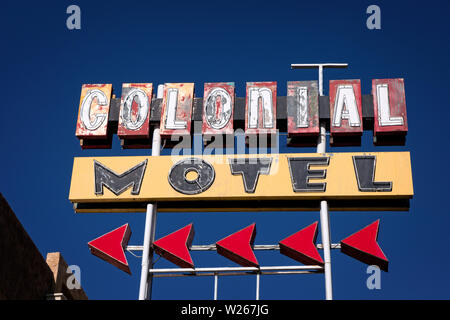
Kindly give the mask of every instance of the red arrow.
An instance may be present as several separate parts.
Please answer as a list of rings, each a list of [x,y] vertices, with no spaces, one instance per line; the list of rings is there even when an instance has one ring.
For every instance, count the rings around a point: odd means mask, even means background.
[[[379,266],[381,270],[388,271],[388,264],[389,262],[377,242],[380,219],[371,224],[341,241],[341,251],[346,254],[366,264]]]
[[[284,239],[279,242],[280,248],[280,253],[285,255],[306,265],[325,265],[315,245],[317,236],[317,231],[318,221],[309,226]]]
[[[216,242],[217,253],[245,267],[259,267],[259,264],[256,258],[252,249],[256,233],[256,228],[255,223],[223,239]]]
[[[191,246],[195,232],[194,231],[193,225],[192,223],[158,240],[154,241],[153,245],[156,253],[175,264],[183,268],[194,268],[194,264],[191,258],[188,248]]]
[[[93,240],[88,242],[88,246],[92,254],[98,257],[115,266],[121,270],[130,274],[131,274],[125,254],[124,250],[128,243],[129,239],[131,235],[131,231],[128,224],[122,226]]]

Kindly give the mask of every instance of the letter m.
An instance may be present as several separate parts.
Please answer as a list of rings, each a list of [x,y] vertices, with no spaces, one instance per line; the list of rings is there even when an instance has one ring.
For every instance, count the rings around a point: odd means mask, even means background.
[[[116,173],[99,162],[94,159],[95,185],[95,195],[103,195],[103,186],[105,186],[117,196],[119,195],[132,186],[131,195],[139,195],[143,178],[147,164],[147,160],[140,163],[132,168],[121,174]]]

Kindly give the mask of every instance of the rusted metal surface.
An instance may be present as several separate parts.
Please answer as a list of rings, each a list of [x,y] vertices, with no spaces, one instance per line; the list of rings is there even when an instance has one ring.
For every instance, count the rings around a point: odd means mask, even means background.
[[[112,90],[112,84],[83,84],[81,93],[78,116],[76,130],[76,137],[80,139],[106,139],[108,134],[107,130],[108,128],[108,118],[111,98]]]
[[[246,91],[245,123],[245,134],[249,135],[268,134],[266,135],[276,134],[277,96],[277,82],[247,82]]]
[[[329,85],[330,99],[330,130],[331,136],[336,135],[361,135],[363,131],[362,110],[360,79],[355,80],[331,80]]]
[[[132,83],[124,83],[122,87],[122,93],[117,135],[122,139],[148,138],[150,136],[149,125],[149,120],[151,107],[153,87],[151,83],[144,83],[140,84]]]
[[[166,83],[164,86],[164,93],[161,113],[160,132],[162,138],[169,138],[172,136],[180,136],[189,135],[191,131],[191,119],[194,94],[194,83]]]
[[[219,134],[233,134],[233,120],[235,100],[235,84],[232,82],[223,83],[205,83],[204,86],[203,113],[202,111],[202,134],[206,137]]]
[[[245,129],[247,145],[267,138],[267,144],[272,145],[276,132],[288,132],[287,145],[291,147],[308,147],[316,145],[319,132],[319,123],[324,123],[330,132],[330,143],[334,146],[351,146],[360,145],[363,130],[374,130],[374,145],[404,145],[408,129],[406,111],[404,79],[373,79],[371,94],[361,95],[360,80],[330,80],[330,97],[318,95],[318,85],[316,81],[291,81],[287,83],[287,96],[277,96],[277,82],[247,82],[246,97],[235,97],[235,82],[204,83],[204,98],[194,98],[194,83],[166,83],[163,98],[153,98],[153,87],[151,83],[124,83],[122,90],[122,97],[117,98],[112,93],[112,84],[86,84],[82,86],[76,130],[76,136],[80,141],[81,149],[92,149],[111,148],[113,135],[117,133],[121,141],[122,148],[151,148],[151,136],[150,127],[160,125],[162,138],[166,139],[164,147],[171,147],[172,136],[188,136],[194,133],[203,135],[205,145],[221,140],[210,138],[219,134],[228,147],[229,139],[223,136],[230,136],[238,129]],[[192,121],[202,121],[202,126],[192,127]]]
[[[400,78],[396,79],[372,79],[372,90],[374,110],[374,135],[397,135],[395,134],[405,135],[408,130],[406,110],[406,105],[404,80]]]
[[[295,136],[305,136],[318,135],[320,130],[319,125],[319,113],[318,90],[318,81],[289,81],[287,85],[287,120],[288,134],[290,137]]]

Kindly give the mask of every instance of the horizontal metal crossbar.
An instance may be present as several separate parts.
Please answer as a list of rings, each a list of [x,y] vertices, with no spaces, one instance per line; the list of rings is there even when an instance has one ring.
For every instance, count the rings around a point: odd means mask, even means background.
[[[195,274],[189,273],[168,273],[154,274],[153,276],[154,278],[165,277],[172,277],[195,276],[237,276],[257,274],[254,272],[205,272],[203,273],[199,273]],[[303,274],[322,274],[323,270],[294,270],[290,271],[262,271],[258,274],[265,275],[280,275]]]
[[[215,244],[210,244],[208,245],[194,245],[190,247],[191,252],[192,251],[216,251],[217,249]],[[279,245],[254,245],[252,250],[280,250]],[[127,252],[128,251],[141,251],[143,250],[143,246],[137,245],[130,245],[126,247]],[[331,249],[340,249],[341,247],[340,243],[334,243],[336,244],[331,244]],[[318,244],[315,246],[319,249],[323,249],[323,245],[322,244]]]
[[[323,273],[323,267],[316,265],[307,266],[303,265],[292,265],[290,266],[263,266],[258,268],[256,267],[215,267],[193,268],[169,268],[149,269],[149,273],[156,277],[165,277],[188,276],[214,276],[218,275],[222,276],[227,275],[239,275],[260,274],[265,275],[288,274]]]
[[[320,67],[335,68],[344,68],[348,67],[348,64],[346,63],[318,63],[316,64],[291,64],[291,68],[293,69],[308,68],[316,68],[322,66]]]

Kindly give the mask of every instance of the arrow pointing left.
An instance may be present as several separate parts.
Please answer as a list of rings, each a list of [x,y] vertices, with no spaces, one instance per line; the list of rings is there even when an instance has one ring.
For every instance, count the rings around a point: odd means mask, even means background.
[[[369,225],[341,241],[341,252],[350,256],[364,263],[371,265],[377,265],[382,270],[387,272],[389,262],[382,250],[377,242],[380,220],[377,220]]]
[[[113,265],[123,271],[131,275],[127,260],[125,254],[125,247],[127,246],[129,239],[131,235],[131,231],[128,224],[124,225],[89,242],[88,241],[88,246],[92,254],[109,263]]]
[[[154,241],[153,245],[155,252],[173,263],[183,268],[194,268],[194,264],[190,255],[189,250],[192,243],[195,232],[194,231],[193,225],[192,223],[164,237]]]
[[[280,253],[285,255],[306,265],[319,265],[323,266],[324,262],[319,253],[316,247],[317,231],[318,222],[314,222],[314,223],[307,227],[284,239],[279,242],[280,248]]]
[[[217,253],[245,267],[259,267],[259,264],[255,255],[252,248],[256,234],[256,227],[254,222],[253,224],[226,237],[216,242]]]

